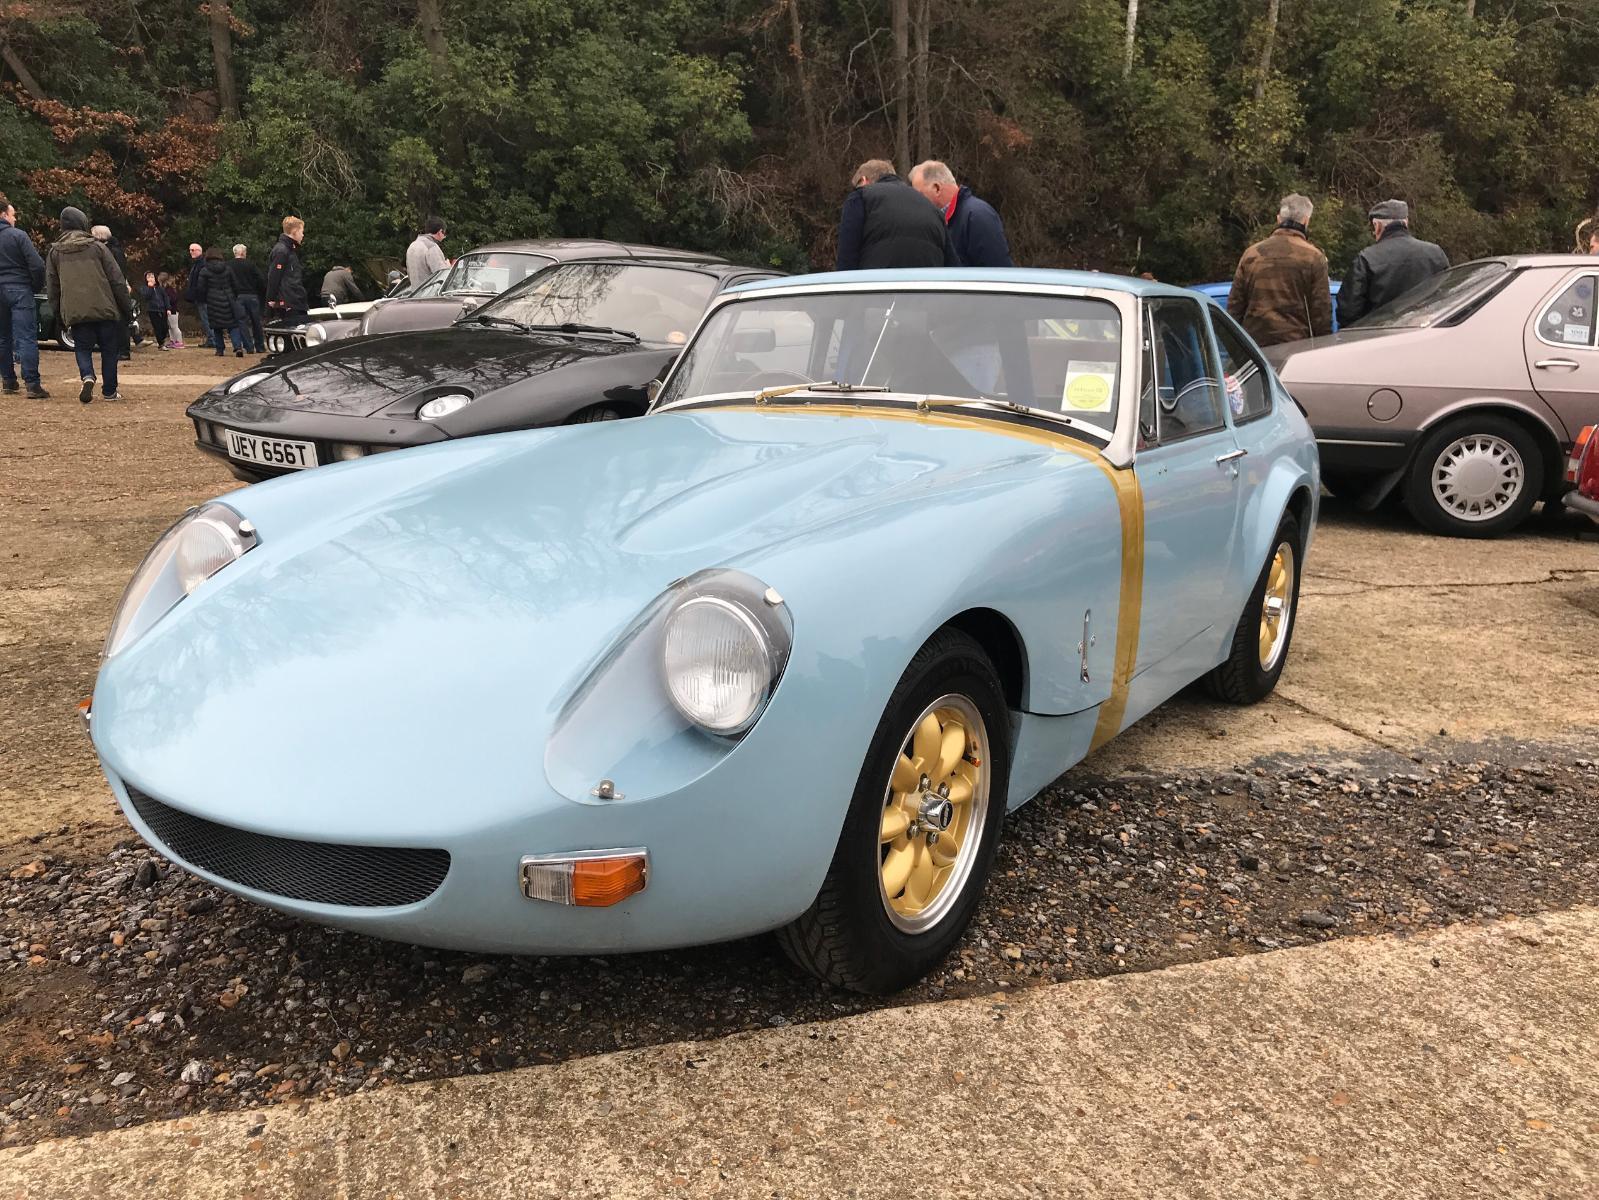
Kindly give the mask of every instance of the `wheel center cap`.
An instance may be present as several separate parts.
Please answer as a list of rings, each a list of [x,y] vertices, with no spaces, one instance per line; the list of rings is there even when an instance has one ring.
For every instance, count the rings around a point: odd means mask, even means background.
[[[942,832],[947,830],[953,819],[953,803],[947,798],[929,790],[923,794],[919,816],[924,827]]]
[[[1488,498],[1496,492],[1501,481],[1503,472],[1499,464],[1488,457],[1476,457],[1461,464],[1456,476],[1457,490],[1472,499],[1479,500]]]

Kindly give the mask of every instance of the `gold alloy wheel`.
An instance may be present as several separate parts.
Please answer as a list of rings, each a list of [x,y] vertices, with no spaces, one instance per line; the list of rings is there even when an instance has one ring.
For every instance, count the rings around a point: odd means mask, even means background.
[[[1258,640],[1259,663],[1262,669],[1268,672],[1275,668],[1282,655],[1287,642],[1292,610],[1292,602],[1296,581],[1296,557],[1294,549],[1289,543],[1283,542],[1278,546],[1269,570],[1263,597]]]
[[[976,707],[967,697],[949,693],[930,704],[910,727],[885,792],[879,835],[879,890],[890,922],[904,933],[921,933],[937,925],[959,899],[979,853],[989,800],[990,771],[986,758],[986,727]]]

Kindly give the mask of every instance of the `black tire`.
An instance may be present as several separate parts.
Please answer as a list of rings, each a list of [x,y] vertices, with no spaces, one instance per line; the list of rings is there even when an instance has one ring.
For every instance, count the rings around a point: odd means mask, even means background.
[[[573,415],[566,423],[575,424],[622,419],[626,415],[613,406],[602,404],[581,410]]]
[[[892,694],[869,747],[827,876],[811,908],[775,936],[793,963],[833,986],[871,994],[889,994],[913,983],[942,961],[961,936],[974,913],[990,870],[1006,803],[1010,749],[1009,712],[997,674],[982,648],[967,634],[947,628],[934,636],[915,655]],[[988,787],[987,805],[969,870],[945,912],[926,930],[908,934],[889,918],[880,879],[881,860],[880,826],[884,816],[886,788],[912,724],[928,706],[951,694],[974,706],[985,728]]]
[[[55,339],[61,349],[72,351],[75,347],[75,340],[71,333],[70,327],[58,322],[55,333]]]
[[[1227,659],[1204,678],[1206,689],[1217,699],[1241,705],[1258,703],[1273,691],[1286,663],[1297,618],[1297,607],[1303,570],[1303,537],[1296,518],[1292,513],[1284,513],[1259,576],[1236,627]],[[1283,610],[1287,624],[1273,650],[1269,662],[1262,662],[1261,638],[1268,586],[1279,554],[1289,554],[1289,593]]]
[[[1490,539],[1505,534],[1523,522],[1542,495],[1544,472],[1543,454],[1534,436],[1515,421],[1489,413],[1468,414],[1447,422],[1428,434],[1422,441],[1404,483],[1404,503],[1415,519],[1430,531],[1447,536]],[[1494,515],[1473,519],[1464,518],[1443,503],[1434,492],[1434,475],[1442,468],[1444,455],[1464,439],[1492,440],[1513,450],[1520,463],[1519,491]]]

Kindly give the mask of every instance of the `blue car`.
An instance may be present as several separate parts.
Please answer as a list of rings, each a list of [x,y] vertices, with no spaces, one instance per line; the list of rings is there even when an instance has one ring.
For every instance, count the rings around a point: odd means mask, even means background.
[[[1231,281],[1221,281],[1194,285],[1192,290],[1205,295],[1221,308],[1226,309],[1232,286]],[[1341,289],[1341,280],[1331,280],[1329,284],[1330,297],[1332,301],[1332,331],[1336,333],[1339,327],[1337,313],[1337,298]]]
[[[740,286],[716,299],[641,418],[442,442],[258,485],[192,510],[160,539],[132,580],[115,617],[93,700],[91,736],[127,820],[163,855],[221,888],[307,920],[426,945],[495,952],[591,954],[668,948],[774,931],[796,963],[836,986],[881,993],[907,986],[947,954],[973,915],[1005,814],[1174,694],[1199,679],[1223,702],[1252,703],[1273,690],[1288,653],[1320,484],[1312,431],[1249,339],[1226,315],[1185,289],[1082,272],[953,270],[822,275]]]

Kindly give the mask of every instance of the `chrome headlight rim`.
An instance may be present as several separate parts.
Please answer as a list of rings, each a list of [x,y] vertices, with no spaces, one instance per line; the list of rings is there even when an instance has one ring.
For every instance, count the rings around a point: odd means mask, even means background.
[[[718,739],[737,739],[752,729],[765,711],[784,672],[792,646],[792,622],[777,592],[749,576],[737,571],[710,571],[685,579],[672,598],[661,621],[659,657],[662,685],[673,708],[688,724]],[[731,623],[727,626],[748,639],[748,646],[761,659],[761,677],[748,702],[716,719],[710,711],[691,702],[683,685],[686,671],[705,667],[704,661],[673,663],[673,635],[682,629],[683,622],[701,613],[714,613]]]
[[[315,322],[305,327],[304,334],[306,345],[311,346],[323,344],[328,340],[328,332],[326,326],[320,322]]]
[[[122,593],[102,651],[102,658],[108,660],[140,639],[184,599],[259,543],[254,526],[227,505],[213,502],[190,509],[162,534],[142,560]],[[215,537],[225,552],[209,569],[199,570],[193,558],[200,548],[193,539]],[[187,549],[192,560],[185,566],[180,560]]]

